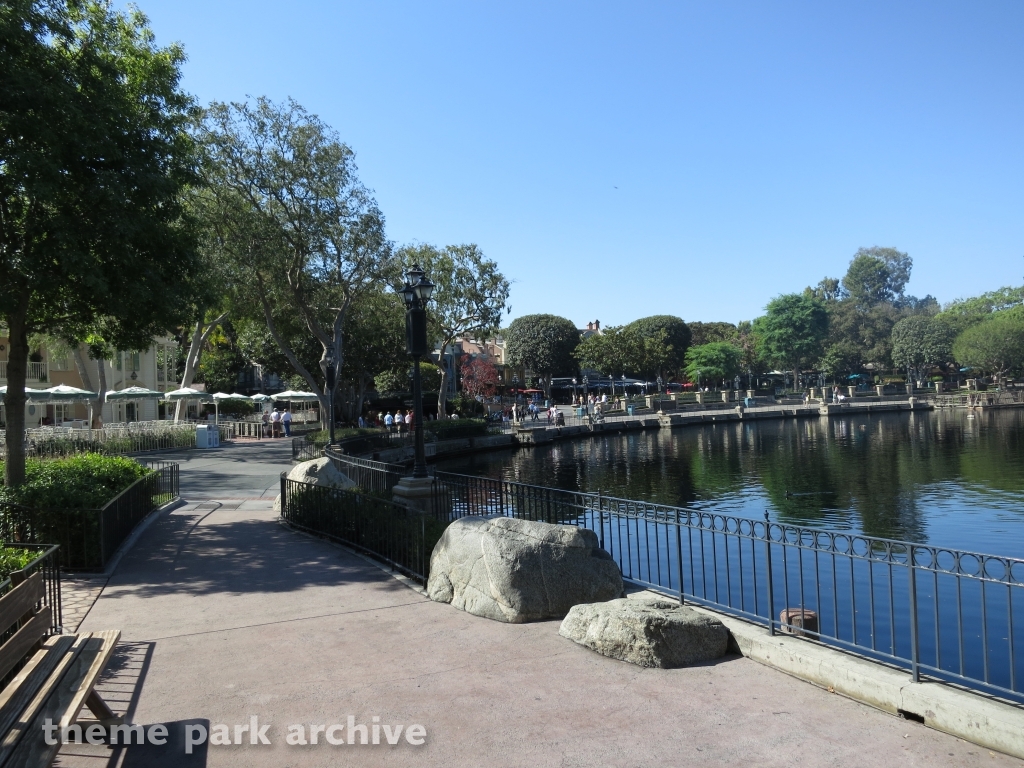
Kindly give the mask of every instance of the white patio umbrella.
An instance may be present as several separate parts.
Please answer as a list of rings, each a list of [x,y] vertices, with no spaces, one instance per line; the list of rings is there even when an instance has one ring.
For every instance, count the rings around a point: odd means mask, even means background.
[[[185,387],[169,392],[164,393],[163,399],[174,402],[181,400],[196,400],[208,402],[212,400],[211,396],[208,393]],[[177,424],[177,412],[174,419]]]
[[[249,400],[251,399],[247,396],[239,394],[214,393],[212,396],[215,404],[215,424],[219,424],[219,402],[227,400]]]
[[[138,386],[134,386],[119,390],[113,390],[105,392],[105,402],[130,400],[136,403],[136,415],[138,421],[138,401],[149,399],[158,400],[164,398],[164,393]]]
[[[306,402],[319,402],[319,397],[316,393],[308,392],[293,391],[289,390],[284,392],[278,393],[272,396],[275,401]],[[302,416],[305,424],[306,416]]]

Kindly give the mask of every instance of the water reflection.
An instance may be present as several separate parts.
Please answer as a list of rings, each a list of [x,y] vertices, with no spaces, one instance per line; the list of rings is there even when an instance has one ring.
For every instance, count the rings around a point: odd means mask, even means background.
[[[492,453],[442,462],[441,469],[505,478],[538,485],[603,492],[619,496],[748,517],[760,517],[766,509],[777,520],[1019,557],[1024,553],[1024,411],[1006,410],[972,415],[958,411],[722,424],[602,436],[513,452]]]

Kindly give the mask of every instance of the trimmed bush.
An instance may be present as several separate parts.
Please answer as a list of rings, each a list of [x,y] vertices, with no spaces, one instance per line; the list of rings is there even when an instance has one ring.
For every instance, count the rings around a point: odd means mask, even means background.
[[[16,489],[0,488],[0,500],[20,504],[31,508],[56,510],[100,508],[140,478],[151,473],[149,469],[128,458],[90,454],[83,454],[63,459],[47,460],[29,460],[26,465],[26,481]]]
[[[12,572],[20,570],[40,556],[41,551],[37,549],[29,549],[18,547],[4,547],[0,546],[0,581],[6,580]]]

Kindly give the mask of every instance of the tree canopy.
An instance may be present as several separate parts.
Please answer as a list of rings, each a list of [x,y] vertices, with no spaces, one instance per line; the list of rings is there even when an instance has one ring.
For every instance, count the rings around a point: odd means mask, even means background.
[[[335,393],[327,391],[323,375],[318,376],[298,355],[281,329],[282,318],[296,316],[321,346],[320,367],[323,372],[330,350],[340,370],[345,363],[343,326],[350,307],[357,297],[398,281],[398,265],[384,231],[384,218],[372,196],[358,179],[353,153],[328,126],[291,100],[278,105],[263,97],[253,103],[211,104],[199,135],[207,148],[208,160],[204,167],[208,190],[206,203],[219,229],[218,238],[225,258],[233,264],[238,288],[261,309],[266,327],[288,360],[313,391],[320,390],[324,410]]]
[[[934,317],[925,315],[905,317],[894,325],[892,335],[892,358],[895,365],[902,368],[917,370],[947,361],[951,356],[952,337],[948,325]]]
[[[1009,310],[995,313],[987,319],[968,328],[955,339],[953,346],[953,355],[962,364],[998,376],[1021,370],[1024,365],[1024,313]]]
[[[521,366],[547,378],[546,386],[550,387],[550,376],[571,375],[576,369],[573,353],[580,341],[580,335],[574,323],[566,318],[549,314],[533,314],[514,319],[506,332],[506,349],[507,361],[514,366]]]
[[[13,0],[0,7],[0,227],[0,318],[9,329],[6,482],[13,487],[24,480],[24,386],[30,334],[47,333],[78,343],[94,332],[119,349],[146,348],[153,337],[181,323],[189,308],[201,302],[204,266],[197,253],[195,227],[183,208],[183,190],[197,181],[197,148],[187,129],[197,113],[194,101],[178,86],[184,54],[179,46],[158,47],[141,12],[119,13],[105,3]]]
[[[688,379],[695,383],[699,381],[712,382],[717,385],[728,379],[732,379],[740,370],[741,350],[733,344],[726,342],[712,342],[703,345],[691,347],[686,353],[686,374]]]
[[[766,314],[754,321],[754,330],[766,358],[774,364],[796,370],[818,358],[828,330],[828,315],[822,302],[808,292],[784,295],[774,298],[766,307]]]
[[[624,330],[637,336],[639,356],[634,360],[630,370],[639,375],[651,379],[660,375],[674,375],[682,369],[685,364],[686,351],[691,342],[691,330],[681,318],[670,315],[656,315],[638,319],[626,325]]]

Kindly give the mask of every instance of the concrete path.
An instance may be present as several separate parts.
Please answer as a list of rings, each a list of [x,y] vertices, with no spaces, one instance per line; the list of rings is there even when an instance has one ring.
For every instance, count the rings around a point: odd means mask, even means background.
[[[558,622],[506,626],[431,602],[357,555],[281,527],[270,509],[277,473],[288,464],[287,446],[242,446],[190,457],[181,470],[190,503],[155,520],[121,562],[81,627],[83,631],[118,628],[123,632],[120,649],[100,688],[109,702],[135,724],[168,724],[169,744],[122,747],[67,745],[55,764],[62,766],[473,766],[802,766],[1022,766],[1021,762],[849,701],[746,659],[732,656],[714,664],[679,670],[645,670],[597,655],[558,636]],[[318,745],[290,746],[284,742],[292,724],[319,725],[347,724],[350,715],[371,733],[375,717],[388,726],[424,725],[426,744],[379,744],[330,745],[321,730]],[[272,745],[251,745],[246,731],[239,746],[204,745],[184,754],[188,725],[248,725],[254,715]]]

